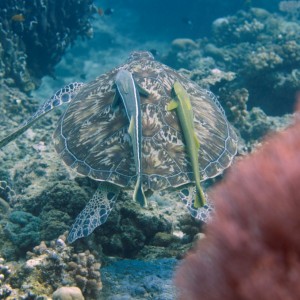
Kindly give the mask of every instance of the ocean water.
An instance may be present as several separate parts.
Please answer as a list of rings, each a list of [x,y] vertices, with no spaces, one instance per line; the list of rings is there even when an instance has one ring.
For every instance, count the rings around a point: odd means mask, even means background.
[[[172,280],[177,264],[205,231],[203,220],[210,218],[213,205],[208,197],[208,208],[201,210],[194,205],[194,182],[198,182],[196,194],[203,188],[205,195],[221,182],[237,157],[246,156],[256,148],[270,132],[279,131],[291,123],[300,88],[300,1],[235,0],[151,1],[107,1],[43,0],[34,2],[2,1],[0,5],[0,168],[0,299],[50,299],[56,290],[64,286],[78,287],[85,299],[176,299],[175,286]],[[168,106],[172,99],[180,99],[181,93],[175,89],[175,81],[180,82],[193,109],[183,118]],[[146,209],[133,196],[139,177],[149,203]],[[118,84],[116,78],[119,65],[131,72]],[[132,51],[148,51],[146,63],[136,55],[128,64]],[[128,90],[122,92],[122,83]]]

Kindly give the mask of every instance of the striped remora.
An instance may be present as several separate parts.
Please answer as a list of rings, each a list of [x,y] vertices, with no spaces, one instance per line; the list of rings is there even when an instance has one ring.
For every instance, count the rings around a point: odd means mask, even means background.
[[[117,90],[113,106],[117,100],[117,96],[121,98],[125,108],[126,113],[130,123],[128,130],[132,142],[135,165],[137,174],[137,178],[133,196],[134,200],[138,201],[143,207],[147,207],[147,200],[144,193],[142,186],[142,116],[140,98],[139,92],[137,86],[131,73],[124,69],[120,69],[117,74],[115,80]]]

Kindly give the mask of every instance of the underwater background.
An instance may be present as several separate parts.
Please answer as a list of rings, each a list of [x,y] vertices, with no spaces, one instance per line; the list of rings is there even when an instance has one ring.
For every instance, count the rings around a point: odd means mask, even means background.
[[[98,1],[86,0],[35,0],[31,1],[1,0],[0,6],[0,140],[14,130],[36,111],[41,104],[63,86],[72,82],[87,82],[123,63],[134,49],[150,51],[157,60],[179,71],[202,87],[217,95],[229,121],[235,128],[239,137],[238,156],[242,157],[260,147],[264,137],[271,132],[279,131],[291,124],[296,101],[299,97],[300,79],[300,1],[256,0],[193,0],[189,1],[123,0]],[[88,178],[80,177],[65,167],[54,150],[52,136],[64,108],[55,110],[41,119],[20,137],[0,150],[0,193],[0,299],[65,299],[68,290],[52,295],[62,286],[79,287],[70,292],[79,293],[78,299],[176,299],[176,288],[172,280],[175,268],[190,248],[205,236],[201,223],[191,217],[173,193],[154,194],[150,200],[150,208],[146,210],[133,201],[130,193],[125,191],[117,202],[106,223],[94,231],[89,237],[81,239],[70,245],[66,241],[67,232],[78,214],[95,192],[98,183]],[[205,182],[204,186],[209,189],[223,179],[223,175]]]

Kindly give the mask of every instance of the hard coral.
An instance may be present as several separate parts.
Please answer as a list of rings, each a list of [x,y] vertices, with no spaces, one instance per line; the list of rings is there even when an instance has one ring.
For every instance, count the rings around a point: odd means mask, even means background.
[[[300,223],[299,213],[300,195],[299,189],[300,175],[300,158],[299,154],[300,144],[300,120],[292,127],[268,140],[258,152],[239,162],[224,182],[217,187],[211,196],[216,202],[216,214],[214,219],[207,227],[207,238],[200,242],[194,252],[189,254],[185,262],[180,266],[176,276],[180,299],[203,299],[207,300],[216,299],[244,300],[253,299],[287,299],[291,300],[300,298],[300,241],[299,237]]]
[[[35,245],[39,243],[40,241],[39,226],[40,228],[40,218],[36,217],[29,213],[21,211],[13,211],[9,216],[9,220],[6,224],[4,230],[5,234],[11,241],[21,253],[30,249]]]
[[[76,287],[62,287],[58,289],[53,293],[52,298],[54,300],[84,300],[83,296],[80,289]]]
[[[12,291],[11,290],[10,286],[7,284],[6,285],[6,281],[9,276],[11,272],[11,271],[8,265],[6,265],[4,260],[1,256],[0,259],[0,299],[4,299],[10,295]]]
[[[17,85],[26,91],[33,90],[41,77],[47,74],[51,74],[55,65],[59,62],[67,47],[71,45],[79,35],[88,37],[92,35],[92,30],[88,19],[95,10],[92,0],[38,0],[28,1],[11,0],[9,1],[0,1],[0,78],[8,77],[13,79]]]
[[[94,255],[88,251],[82,252],[76,252],[73,247],[65,244],[66,235],[62,235],[56,240],[51,241],[49,245],[42,241],[38,246],[34,247],[33,252],[27,252],[27,260],[8,264],[0,257],[0,300],[2,295],[13,295],[14,297],[4,299],[49,299],[53,293],[62,287],[73,287],[69,292],[74,292],[74,287],[77,287],[75,291],[81,290],[80,294],[76,293],[77,296],[83,294],[85,298],[91,300],[96,299],[102,287],[100,275],[100,264]],[[55,298],[58,299],[68,299],[66,298]]]
[[[67,246],[64,241],[65,237],[64,235],[55,241],[51,242],[49,247],[43,242],[38,246],[35,247],[33,253],[27,253],[32,258],[26,261],[26,265],[32,265],[32,262],[38,263],[32,267],[30,275],[33,279],[40,270],[45,276],[41,278],[45,286],[51,286],[51,289],[56,289],[62,285],[69,285],[78,286],[81,290],[84,296],[89,299],[93,299],[97,298],[97,295],[102,288],[102,286],[99,269],[101,265],[96,259],[94,255],[88,251],[79,253],[75,253],[73,247]]]

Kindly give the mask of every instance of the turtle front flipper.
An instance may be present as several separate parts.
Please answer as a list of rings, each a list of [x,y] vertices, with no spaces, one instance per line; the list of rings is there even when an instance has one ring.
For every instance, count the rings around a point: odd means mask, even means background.
[[[193,186],[189,186],[184,188],[179,191],[179,196],[183,202],[186,206],[189,212],[193,217],[206,223],[212,218],[212,215],[214,211],[214,206],[208,198],[206,196],[206,204],[200,208],[196,208],[194,205],[195,200],[196,188]]]
[[[75,82],[70,84],[59,90],[50,98],[27,120],[15,131],[0,141],[0,149],[5,146],[24,132],[35,123],[38,119],[52,110],[57,107],[65,103],[69,103],[74,97],[84,84],[79,82]]]
[[[68,236],[68,242],[71,243],[79,238],[88,236],[99,226],[106,222],[107,218],[110,213],[117,198],[121,190],[116,186],[105,182],[101,182],[98,187],[97,190],[91,199],[77,217],[76,220],[71,229]]]

